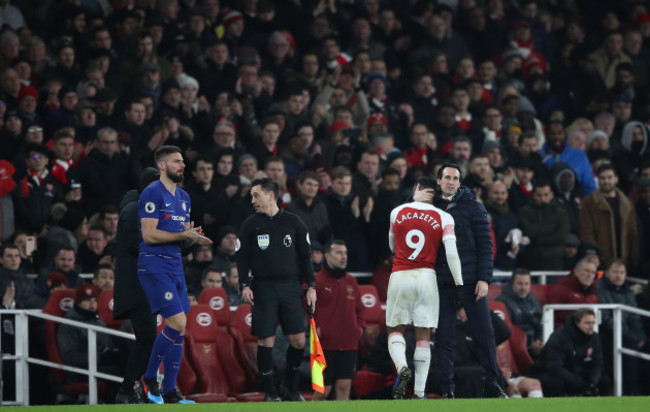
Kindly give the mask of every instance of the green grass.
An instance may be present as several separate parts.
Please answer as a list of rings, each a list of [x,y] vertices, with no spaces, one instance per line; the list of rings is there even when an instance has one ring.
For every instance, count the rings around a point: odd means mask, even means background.
[[[413,401],[409,400],[393,401],[312,402],[304,403],[234,403],[183,405],[105,405],[91,406],[85,405],[73,406],[69,405],[28,407],[4,407],[2,410],[63,412],[106,411],[133,412],[158,412],[162,410],[171,411],[181,409],[196,412],[264,412],[291,412],[295,411],[324,412],[394,412],[398,411],[419,412],[483,412],[487,410],[493,412],[574,412],[582,411],[597,412],[650,412],[650,397],[629,397],[615,398],[608,398],[566,398],[544,399],[468,399]]]

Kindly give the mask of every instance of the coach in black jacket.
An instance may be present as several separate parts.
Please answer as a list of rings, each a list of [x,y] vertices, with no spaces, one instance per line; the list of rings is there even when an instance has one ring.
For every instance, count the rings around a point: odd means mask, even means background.
[[[152,315],[148,300],[139,282],[137,274],[137,263],[140,239],[140,228],[138,216],[138,205],[139,193],[151,183],[159,179],[160,175],[158,169],[148,167],[142,173],[140,179],[140,190],[132,190],[126,193],[121,202],[116,239],[116,258],[114,296],[114,308],[113,315],[115,319],[130,319],[136,336],[136,342],[129,354],[123,383],[116,397],[116,403],[136,403],[138,399],[134,392],[134,384],[139,381],[146,369],[157,332],[155,315]]]
[[[457,290],[447,264],[444,246],[440,248],[436,262],[436,271],[439,290],[440,304],[439,321],[434,350],[434,358],[437,365],[437,382],[443,397],[453,397],[454,388],[453,377],[453,362],[454,328],[456,317],[456,300],[458,294],[468,317],[469,327],[477,341],[480,360],[485,372],[483,379],[484,387],[484,397],[507,397],[498,385],[499,374],[496,363],[496,350],[494,334],[486,297],[493,270],[493,250],[487,212],[484,206],[477,201],[473,191],[465,187],[461,187],[461,172],[457,164],[446,163],[439,169],[434,203],[435,206],[450,213],[454,219],[458,251],[461,262],[464,285]]]
[[[595,315],[593,310],[584,308],[578,310],[566,319],[564,326],[553,332],[531,370],[531,375],[539,378],[546,396],[578,395],[589,396],[606,395],[611,392],[611,381],[603,373],[603,355],[599,334],[594,332]]]

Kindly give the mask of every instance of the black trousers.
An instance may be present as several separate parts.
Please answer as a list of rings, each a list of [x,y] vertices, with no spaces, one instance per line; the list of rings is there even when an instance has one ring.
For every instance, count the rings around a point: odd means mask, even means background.
[[[132,390],[134,382],[140,379],[147,368],[153,345],[157,335],[156,315],[152,314],[148,305],[131,310],[128,315],[128,319],[131,321],[136,339],[135,343],[130,348],[122,385],[125,390]]]
[[[441,393],[448,393],[455,392],[454,377],[454,361],[455,327],[457,310],[456,301],[458,295],[466,312],[471,332],[479,347],[479,359],[484,370],[483,381],[484,387],[496,385],[498,382],[499,374],[496,363],[496,348],[493,328],[486,297],[477,301],[474,291],[477,284],[473,283],[458,287],[451,285],[439,285],[440,309],[438,327],[435,336],[435,342],[433,354],[435,363],[437,367],[436,374],[437,387]]]

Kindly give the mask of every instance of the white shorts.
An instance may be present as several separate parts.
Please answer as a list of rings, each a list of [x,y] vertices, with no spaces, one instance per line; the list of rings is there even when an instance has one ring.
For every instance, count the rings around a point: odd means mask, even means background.
[[[427,328],[437,328],[439,313],[439,299],[436,275],[434,269],[416,269],[392,272],[388,286],[387,297],[386,325],[390,327],[412,324],[416,327]]]

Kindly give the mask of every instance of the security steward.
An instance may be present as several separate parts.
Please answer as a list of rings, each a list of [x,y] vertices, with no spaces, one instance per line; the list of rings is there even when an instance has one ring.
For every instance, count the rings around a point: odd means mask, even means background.
[[[484,369],[483,386],[483,396],[488,398],[507,397],[498,384],[499,372],[497,368],[495,340],[487,299],[488,286],[491,282],[493,269],[493,248],[487,212],[484,206],[476,200],[476,194],[470,189],[461,185],[461,172],[459,166],[453,163],[444,163],[437,173],[437,187],[433,201],[435,206],[451,214],[454,219],[458,251],[461,263],[463,280],[464,285],[456,288],[446,258],[444,246],[439,249],[436,268],[440,302],[439,320],[434,349],[438,388],[445,398],[453,398],[454,389],[453,376],[453,348],[455,340],[456,302],[458,294],[467,315],[470,329],[478,344],[481,363]]]
[[[280,209],[277,204],[279,192],[278,184],[269,178],[255,179],[251,184],[252,205],[257,213],[243,221],[239,234],[240,246],[236,255],[243,301],[252,305],[252,334],[258,337],[257,362],[260,382],[265,394],[265,401],[281,401],[274,385],[272,351],[274,344],[276,327],[278,319],[289,341],[285,378],[279,391],[285,400],[304,401],[297,388],[295,380],[301,363],[305,344],[305,315],[302,299],[304,292],[301,284],[307,283],[306,304],[315,310],[316,297],[315,280],[311,258],[310,241],[307,227],[297,215]]]

